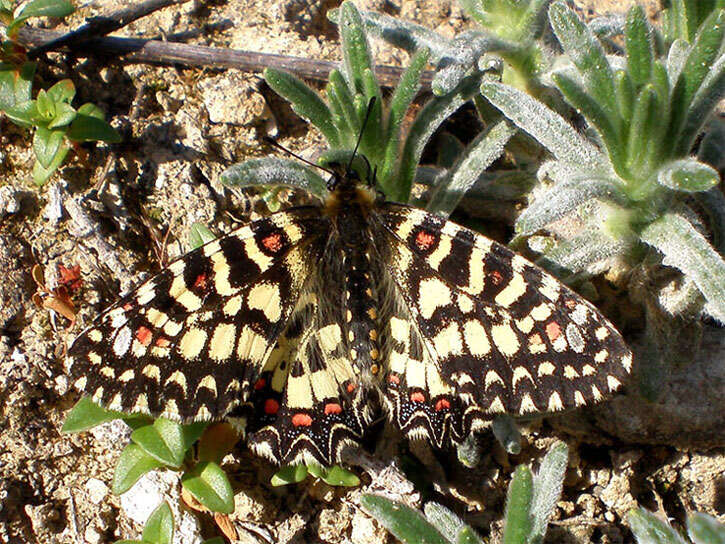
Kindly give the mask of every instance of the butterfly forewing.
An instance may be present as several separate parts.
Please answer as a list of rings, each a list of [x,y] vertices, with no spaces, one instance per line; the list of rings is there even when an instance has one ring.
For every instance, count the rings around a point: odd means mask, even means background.
[[[390,273],[405,300],[425,344],[445,381],[453,386],[466,407],[469,428],[479,418],[502,412],[521,414],[564,410],[597,401],[618,388],[631,367],[631,354],[618,333],[591,305],[552,277],[502,246],[481,235],[418,209],[387,203],[378,217],[390,243]]]
[[[107,408],[167,417],[181,421],[219,419],[248,396],[250,382],[256,378],[296,304],[301,289],[319,256],[321,234],[326,230],[316,208],[299,208],[290,212],[282,212],[244,226],[180,258],[106,311],[71,346],[68,357],[69,371],[76,387]]]

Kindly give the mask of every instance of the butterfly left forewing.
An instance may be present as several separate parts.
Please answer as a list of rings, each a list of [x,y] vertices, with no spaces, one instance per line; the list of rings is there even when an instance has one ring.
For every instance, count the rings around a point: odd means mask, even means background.
[[[76,387],[106,408],[166,417],[179,421],[218,419],[242,401],[288,319],[319,250],[317,242],[325,228],[314,209],[298,208],[250,223],[181,257],[102,314],[70,347],[68,355],[69,372]]]
[[[619,387],[631,367],[631,354],[618,333],[593,306],[541,270],[502,246],[476,233],[418,209],[386,203],[377,217],[390,252],[389,271],[445,381],[453,385],[467,407],[467,426],[476,425],[479,418],[503,412],[518,414],[564,410],[598,401]]]

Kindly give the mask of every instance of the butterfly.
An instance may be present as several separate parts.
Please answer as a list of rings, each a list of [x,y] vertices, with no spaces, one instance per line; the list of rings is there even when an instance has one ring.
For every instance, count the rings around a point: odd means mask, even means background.
[[[75,387],[106,408],[185,422],[238,418],[244,421],[249,447],[276,464],[335,464],[346,447],[354,447],[381,412],[408,438],[428,440],[439,449],[462,441],[469,433],[485,427],[499,413],[518,415],[566,410],[597,402],[618,389],[631,369],[632,355],[621,336],[594,306],[526,259],[480,234],[420,209],[388,201],[350,168],[339,168],[329,181],[327,196],[315,204],[290,208],[249,223],[180,257],[104,312],[69,348],[67,366]]]

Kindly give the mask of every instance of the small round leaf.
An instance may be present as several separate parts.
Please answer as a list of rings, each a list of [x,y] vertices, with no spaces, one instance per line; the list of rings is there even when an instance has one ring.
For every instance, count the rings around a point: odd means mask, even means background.
[[[112,492],[117,495],[122,494],[132,487],[141,476],[147,472],[163,466],[160,462],[149,455],[138,445],[132,443],[127,445],[122,452],[116,465],[112,487]]]
[[[212,462],[203,462],[196,465],[193,469],[182,476],[182,485],[194,498],[211,511],[230,514],[234,511],[234,497],[230,482],[220,466]]]

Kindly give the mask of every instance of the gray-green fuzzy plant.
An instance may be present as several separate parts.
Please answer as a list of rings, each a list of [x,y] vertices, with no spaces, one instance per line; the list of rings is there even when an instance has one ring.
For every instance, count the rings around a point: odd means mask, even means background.
[[[266,70],[265,79],[272,89],[291,102],[294,110],[321,131],[330,149],[320,158],[321,165],[344,161],[355,145],[366,117],[367,121],[361,139],[359,153],[367,158],[376,176],[378,187],[390,200],[409,202],[413,183],[421,178],[434,186],[428,205],[429,210],[444,215],[452,211],[483,170],[501,155],[504,146],[515,130],[504,121],[493,125],[462,151],[455,163],[445,170],[438,169],[427,177],[418,167],[424,147],[441,123],[477,93],[480,80],[475,77],[463,78],[458,86],[448,95],[432,99],[419,111],[407,131],[403,132],[402,121],[419,88],[420,76],[429,59],[429,50],[425,47],[415,54],[388,103],[383,102],[379,84],[375,74],[363,19],[353,3],[345,2],[339,10],[339,23],[342,42],[343,61],[340,70],[331,71],[326,89],[326,101],[308,86],[290,74],[271,69]],[[313,196],[324,199],[326,194],[326,182],[315,170],[292,160],[280,159],[257,159],[233,166],[222,174],[222,182],[233,187],[256,185],[285,185],[305,190]],[[368,178],[364,162],[360,161],[361,177]],[[368,106],[374,97],[374,103],[369,113]]]
[[[667,267],[680,271],[680,277],[641,297],[648,315],[647,334],[653,361],[663,359],[673,323],[667,316],[695,318],[701,312],[725,323],[725,263],[723,259],[725,198],[715,186],[721,182],[718,172],[692,154],[710,116],[725,91],[725,56],[723,52],[725,10],[714,10],[702,23],[691,44],[679,39],[673,42],[666,57],[657,57],[655,34],[640,7],[630,9],[625,24],[625,56],[608,56],[592,31],[562,2],[554,2],[549,9],[550,23],[570,61],[551,73],[551,78],[567,102],[579,111],[588,124],[585,135],[576,131],[564,117],[530,96],[510,86],[492,81],[483,82],[481,91],[503,114],[547,149],[553,157],[539,167],[540,183],[516,223],[517,238],[529,237],[530,246],[544,253],[544,262],[561,274],[589,275],[608,270],[625,271],[630,279],[630,296],[636,297],[643,276],[650,282]],[[534,236],[543,230],[554,236]],[[650,393],[658,388],[650,382]]]
[[[691,540],[692,544],[725,544],[725,525],[719,522],[713,517],[703,513],[691,513],[687,519],[687,539],[677,531],[665,520],[642,508],[638,508],[628,512],[627,521],[635,537],[638,544],[688,544]]]
[[[534,475],[527,465],[516,466],[508,491],[504,519],[503,544],[539,544],[543,541],[553,510],[561,495],[564,477],[568,459],[568,447],[560,442],[553,445],[542,460],[538,473]],[[397,538],[405,544],[483,544],[483,540],[453,512],[438,503],[430,502],[425,505],[423,514],[403,504],[381,496],[366,494],[360,499],[364,509],[375,518]]]
[[[451,39],[423,26],[386,15],[368,11],[362,12],[368,32],[412,54],[424,48],[431,51],[431,59],[436,65],[436,74],[432,83],[433,92],[441,96],[453,91],[466,76],[481,76],[501,59],[507,65],[503,71],[504,82],[534,93],[539,85],[538,75],[546,64],[540,39],[545,29],[545,11],[550,0],[460,0],[460,4],[465,13],[480,26],[476,29],[464,31]],[[330,17],[335,21],[338,15],[333,11]]]

